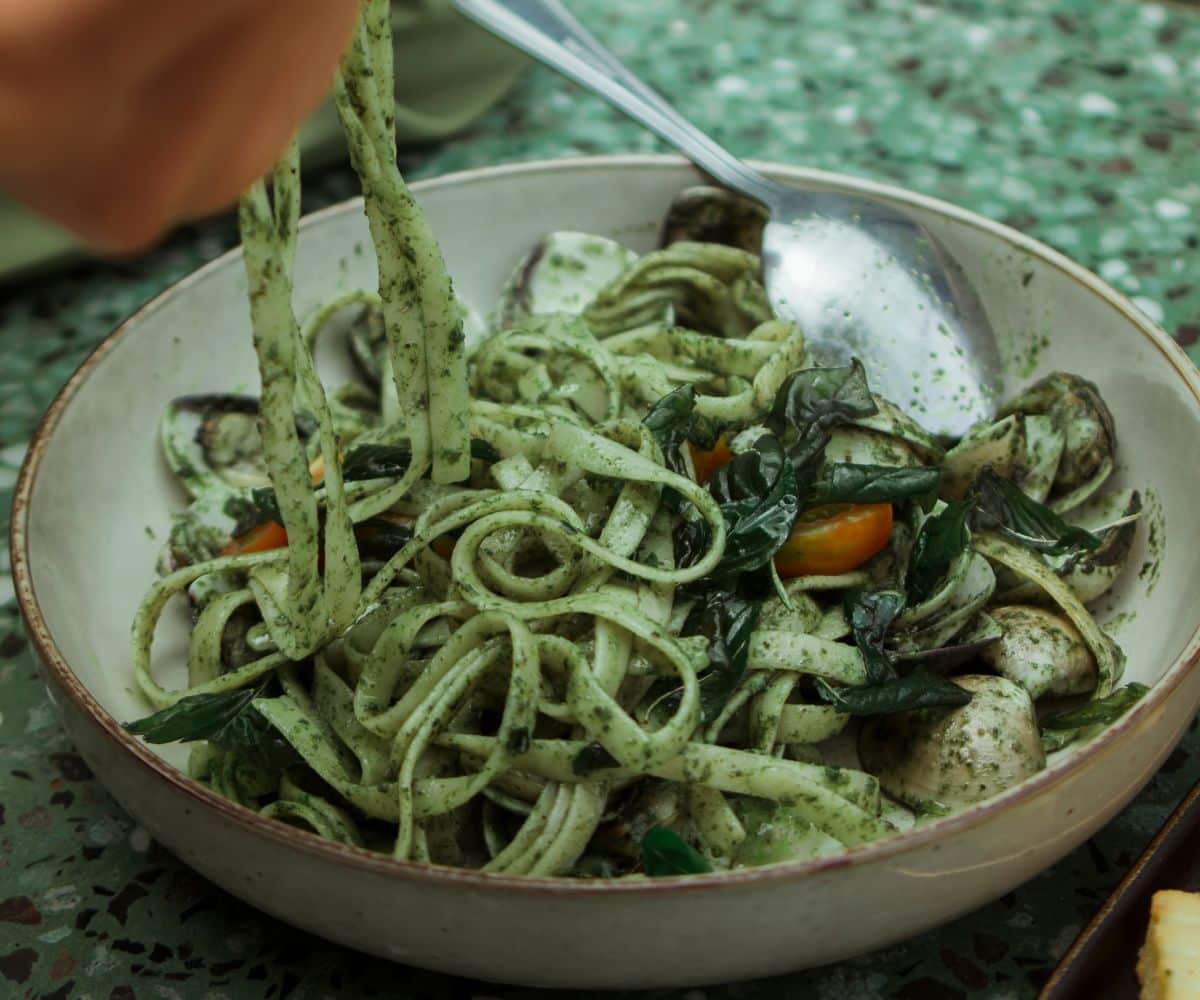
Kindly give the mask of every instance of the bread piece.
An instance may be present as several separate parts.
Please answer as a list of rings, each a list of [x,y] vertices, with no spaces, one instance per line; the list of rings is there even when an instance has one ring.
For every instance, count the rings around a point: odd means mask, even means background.
[[[1142,1000],[1200,1000],[1200,894],[1169,890],[1156,892],[1152,901],[1148,934],[1140,954],[1137,968]]]

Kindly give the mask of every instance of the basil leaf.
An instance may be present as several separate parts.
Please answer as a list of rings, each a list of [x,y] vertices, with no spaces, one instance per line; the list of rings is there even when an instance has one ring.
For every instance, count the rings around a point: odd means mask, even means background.
[[[489,442],[479,438],[471,438],[469,447],[471,458],[481,460],[490,463],[495,463],[501,459],[501,453]]]
[[[978,474],[969,497],[972,506],[971,525],[978,530],[994,530],[1022,547],[1053,555],[1061,555],[1074,550],[1094,550],[1100,546],[1102,540],[1084,529],[1068,525],[1058,514],[1024,494],[1017,485],[998,474],[988,465]]]
[[[695,564],[709,547],[711,536],[711,531],[707,522],[697,517],[679,519],[673,530],[673,549],[677,568],[686,568]]]
[[[1042,729],[1055,731],[1079,729],[1090,726],[1110,724],[1118,719],[1143,697],[1148,690],[1147,686],[1134,682],[1126,685],[1104,698],[1095,700],[1078,707],[1053,714],[1041,720],[1040,725]]]
[[[656,827],[649,830],[643,838],[641,847],[645,873],[652,877],[706,873],[714,870],[706,858],[688,844],[674,832],[666,828]]]
[[[700,678],[701,721],[709,722],[717,717],[745,675],[751,636],[762,606],[757,602],[745,600],[725,591],[709,590],[690,611],[680,632],[682,636],[703,635],[708,641],[709,666]]]
[[[805,498],[806,506],[817,506],[835,503],[876,503],[924,497],[937,489],[940,477],[940,468],[905,468],[853,463],[834,463],[829,468],[825,476],[810,488]]]
[[[760,568],[768,563],[789,537],[800,509],[794,468],[778,439],[766,433],[754,443],[753,448],[735,456],[731,462],[715,473],[709,485],[710,491],[718,501],[726,523],[727,535],[725,553],[716,571],[718,577]]]
[[[588,775],[598,770],[613,768],[619,766],[619,762],[598,742],[591,742],[584,746],[575,756],[572,760],[572,770],[574,774],[582,776]]]
[[[782,384],[777,394],[773,409],[773,418],[802,433],[814,425],[825,428],[847,421],[873,415],[877,410],[862,364],[856,359],[847,367],[812,368],[793,372]]]
[[[907,579],[907,590],[910,603],[917,604],[930,596],[968,545],[969,537],[966,521],[970,505],[965,501],[955,501],[948,504],[942,512],[925,520],[915,541],[909,563]]]
[[[352,449],[346,456],[342,470],[343,480],[352,481],[380,478],[392,478],[401,476],[407,471],[412,459],[411,451],[406,445],[364,444]]]
[[[270,487],[256,487],[251,490],[249,498],[234,496],[225,504],[225,512],[236,520],[231,534],[233,538],[239,538],[262,524],[273,521],[282,523],[282,519],[274,489]]]
[[[411,541],[413,536],[412,525],[402,524],[380,517],[375,517],[355,525],[355,536],[362,555],[377,559],[388,559]]]
[[[689,442],[705,450],[713,449],[719,436],[719,429],[714,422],[695,412],[695,386],[690,384],[672,391],[658,400],[643,419],[643,424],[650,430],[662,449],[666,466],[677,474],[688,476],[687,465],[682,453],[683,446]],[[672,512],[679,513],[688,505],[675,489],[668,488],[663,491],[663,501]]]
[[[874,414],[877,410],[861,363],[855,359],[849,367],[815,368],[797,371],[788,376],[777,393],[769,420],[770,425],[786,444],[800,486],[805,486],[816,476],[830,438],[829,430],[836,425]]]
[[[863,657],[869,684],[875,685],[896,678],[896,671],[892,661],[883,644],[888,630],[898,615],[905,609],[906,596],[898,591],[884,590],[879,591],[852,591],[845,597],[844,606],[847,618],[852,629],[856,645]]]
[[[224,750],[239,752],[266,762],[279,762],[290,759],[295,755],[291,747],[253,706],[253,700],[263,694],[266,684],[221,693],[186,696],[170,706],[142,719],[124,724],[123,728],[153,744],[206,740]]]
[[[816,679],[817,690],[821,697],[839,711],[856,716],[877,716],[928,708],[958,707],[970,703],[972,694],[942,676],[919,670],[905,677],[897,677],[880,684],[857,687],[833,687],[821,678]]]

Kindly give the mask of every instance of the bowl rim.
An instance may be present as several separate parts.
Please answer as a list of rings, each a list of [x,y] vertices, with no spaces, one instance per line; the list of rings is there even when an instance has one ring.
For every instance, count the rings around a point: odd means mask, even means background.
[[[1200,663],[1200,623],[1159,680],[1121,720],[1068,757],[997,796],[958,813],[886,839],[854,847],[832,857],[723,872],[652,879],[574,879],[563,876],[513,876],[406,861],[320,838],[316,834],[264,817],[217,794],[166,762],[123,728],[74,673],[49,631],[33,585],[29,551],[31,498],[44,453],[67,406],[117,343],[156,311],[241,255],[240,245],[207,262],[142,305],[98,344],[57,394],[32,435],[14,492],[10,532],[12,576],[18,605],[43,669],[79,712],[98,726],[108,741],[129,754],[145,772],[250,834],[363,872],[448,886],[560,897],[698,891],[797,880],[848,867],[885,860],[979,826],[997,812],[1051,793],[1069,776],[1087,766],[1159,707]],[[1189,391],[1200,424],[1200,372],[1177,343],[1134,304],[1095,275],[1048,246],[1009,227],[939,199],[895,186],[848,175],[758,160],[755,165],[778,179],[869,192],[970,226],[1042,260],[1105,301],[1161,353]],[[695,169],[681,156],[651,153],[541,159],[454,172],[412,184],[416,195],[492,179],[573,171],[632,171]],[[301,225],[310,229],[338,216],[362,210],[360,196],[307,215]]]

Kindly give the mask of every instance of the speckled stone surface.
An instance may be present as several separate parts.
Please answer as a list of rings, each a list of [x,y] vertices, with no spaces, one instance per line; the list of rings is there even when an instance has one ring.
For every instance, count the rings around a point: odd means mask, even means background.
[[[1073,256],[1126,292],[1200,360],[1200,11],[1192,5],[1082,0],[732,0],[574,0],[572,7],[628,61],[735,152],[884,179],[951,200],[1020,228]],[[158,847],[112,802],[71,748],[50,709],[13,609],[6,551],[0,564],[0,997],[169,998],[548,997],[528,991],[475,984],[367,959],[292,930],[213,888]],[[778,979],[660,996],[689,1000],[780,997],[869,998],[1021,997],[1030,995],[1187,788],[1200,777],[1200,727],[1196,726],[1131,808],[1082,848],[1011,895],[940,930],[853,962]],[[191,229],[145,259],[122,265],[81,265],[64,274],[0,291],[0,508],[5,516],[25,443],[48,400],[90,348],[137,305],[234,242],[234,226],[226,218]],[[545,71],[533,70],[510,98],[454,142],[407,156],[412,177],[532,157],[658,149],[656,141]],[[309,183],[305,207],[316,208],[354,193],[348,170],[331,170]]]

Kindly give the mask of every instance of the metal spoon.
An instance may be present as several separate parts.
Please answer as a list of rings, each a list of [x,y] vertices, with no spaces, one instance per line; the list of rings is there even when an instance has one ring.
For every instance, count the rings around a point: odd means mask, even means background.
[[[943,245],[901,209],[877,198],[788,187],[770,180],[726,151],[684,118],[659,95],[626,68],[570,15],[558,0],[454,0],[459,10],[493,33],[604,98],[667,141],[720,183],[763,204],[770,211],[762,249],[764,287],[778,316],[796,322],[805,333],[815,358],[822,364],[844,363],[852,356],[863,359],[874,389],[910,411],[932,432],[953,437],[995,414],[1000,365],[994,334],[978,298],[963,271]]]

